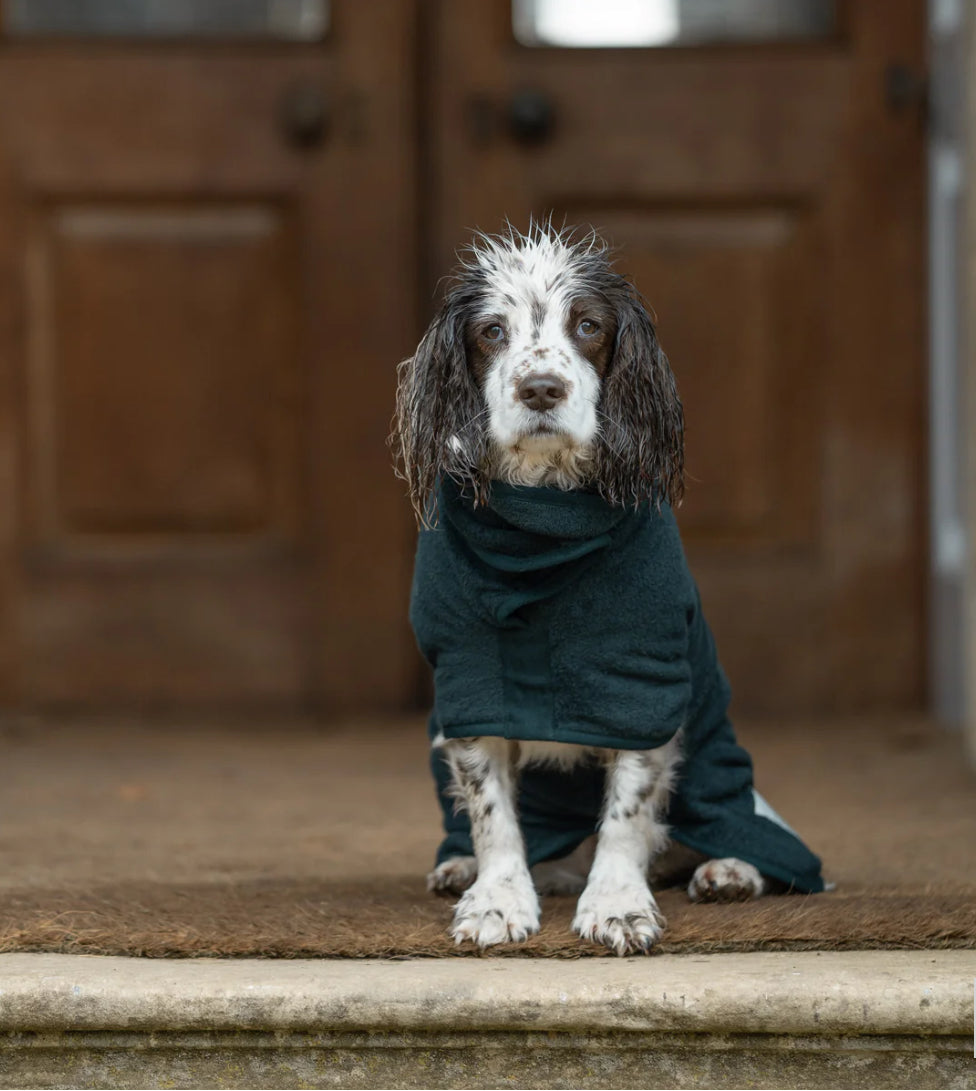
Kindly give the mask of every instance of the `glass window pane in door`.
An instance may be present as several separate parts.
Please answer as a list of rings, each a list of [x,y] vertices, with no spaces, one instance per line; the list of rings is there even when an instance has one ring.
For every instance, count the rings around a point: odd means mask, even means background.
[[[656,47],[825,38],[836,29],[836,0],[513,0],[512,19],[516,38],[522,45],[579,48]]]
[[[280,40],[308,41],[321,39],[329,27],[329,0],[4,0],[2,7],[2,30],[6,36],[17,38],[59,37],[96,38],[266,38]]]

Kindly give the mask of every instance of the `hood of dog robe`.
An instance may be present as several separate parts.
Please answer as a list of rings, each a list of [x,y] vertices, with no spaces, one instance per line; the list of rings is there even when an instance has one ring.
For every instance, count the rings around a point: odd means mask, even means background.
[[[434,671],[435,701],[429,728],[433,739],[489,735],[618,749],[647,749],[663,745],[682,727],[683,762],[668,813],[673,838],[713,857],[737,856],[799,891],[823,890],[819,859],[785,826],[756,811],[750,756],[738,745],[726,712],[730,696],[669,507],[614,508],[593,493],[493,484],[488,504],[475,506],[454,481],[444,479],[438,491],[439,525],[419,535],[410,617],[421,649]],[[521,775],[519,808],[530,864],[565,855],[596,830],[602,800],[603,770],[595,761],[567,771],[532,766]],[[447,834],[437,860],[472,853],[467,815],[455,812],[446,764],[437,749],[431,757]]]

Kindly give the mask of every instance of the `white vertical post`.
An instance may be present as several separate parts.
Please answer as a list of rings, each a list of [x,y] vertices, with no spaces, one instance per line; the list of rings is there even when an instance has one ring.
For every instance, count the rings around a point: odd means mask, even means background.
[[[968,125],[963,79],[968,44],[963,0],[929,0],[929,44],[930,48],[928,237],[929,241],[929,502],[930,520],[929,671],[932,711],[943,721],[956,726],[967,718],[973,694],[968,693],[968,634],[970,626],[967,595],[971,537],[967,523],[967,473],[968,414],[964,394],[963,288],[970,260],[964,234],[965,136]]]
[[[961,280],[960,363],[964,428],[962,458],[962,492],[966,535],[963,583],[963,647],[962,651],[964,704],[963,726],[970,760],[976,766],[976,193],[973,188],[976,175],[976,80],[968,75],[976,62],[976,22],[970,4],[958,0],[959,12],[957,33],[961,42],[961,67],[965,79],[958,92],[962,102],[960,161],[962,180],[959,275]]]

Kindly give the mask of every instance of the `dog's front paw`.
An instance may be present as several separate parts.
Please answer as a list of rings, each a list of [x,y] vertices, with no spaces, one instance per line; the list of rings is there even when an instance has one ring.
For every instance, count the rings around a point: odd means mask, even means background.
[[[506,942],[520,942],[539,930],[539,907],[538,898],[527,874],[524,879],[516,878],[495,879],[489,882],[479,879],[463,895],[457,905],[450,933],[457,944],[470,940],[483,947]]]
[[[572,927],[582,938],[604,944],[620,956],[635,953],[648,953],[664,932],[666,923],[650,890],[645,883],[635,882],[622,887],[601,889],[588,886],[580,897]]]
[[[723,858],[706,861],[697,868],[688,886],[688,896],[694,902],[717,901],[744,901],[759,897],[766,891],[766,881],[759,871],[752,865],[734,858]]]
[[[429,892],[444,896],[460,895],[472,885],[477,876],[478,870],[476,856],[470,855],[449,858],[438,865],[427,876],[427,888]]]

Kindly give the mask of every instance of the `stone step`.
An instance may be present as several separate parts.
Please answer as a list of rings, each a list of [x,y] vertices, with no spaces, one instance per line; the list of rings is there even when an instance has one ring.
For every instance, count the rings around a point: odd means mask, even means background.
[[[157,960],[49,954],[0,954],[0,1088],[465,1088],[496,1087],[575,1088],[976,1088],[976,1062],[973,1057],[973,1008],[976,950],[717,954],[567,961],[493,957],[432,960]]]

